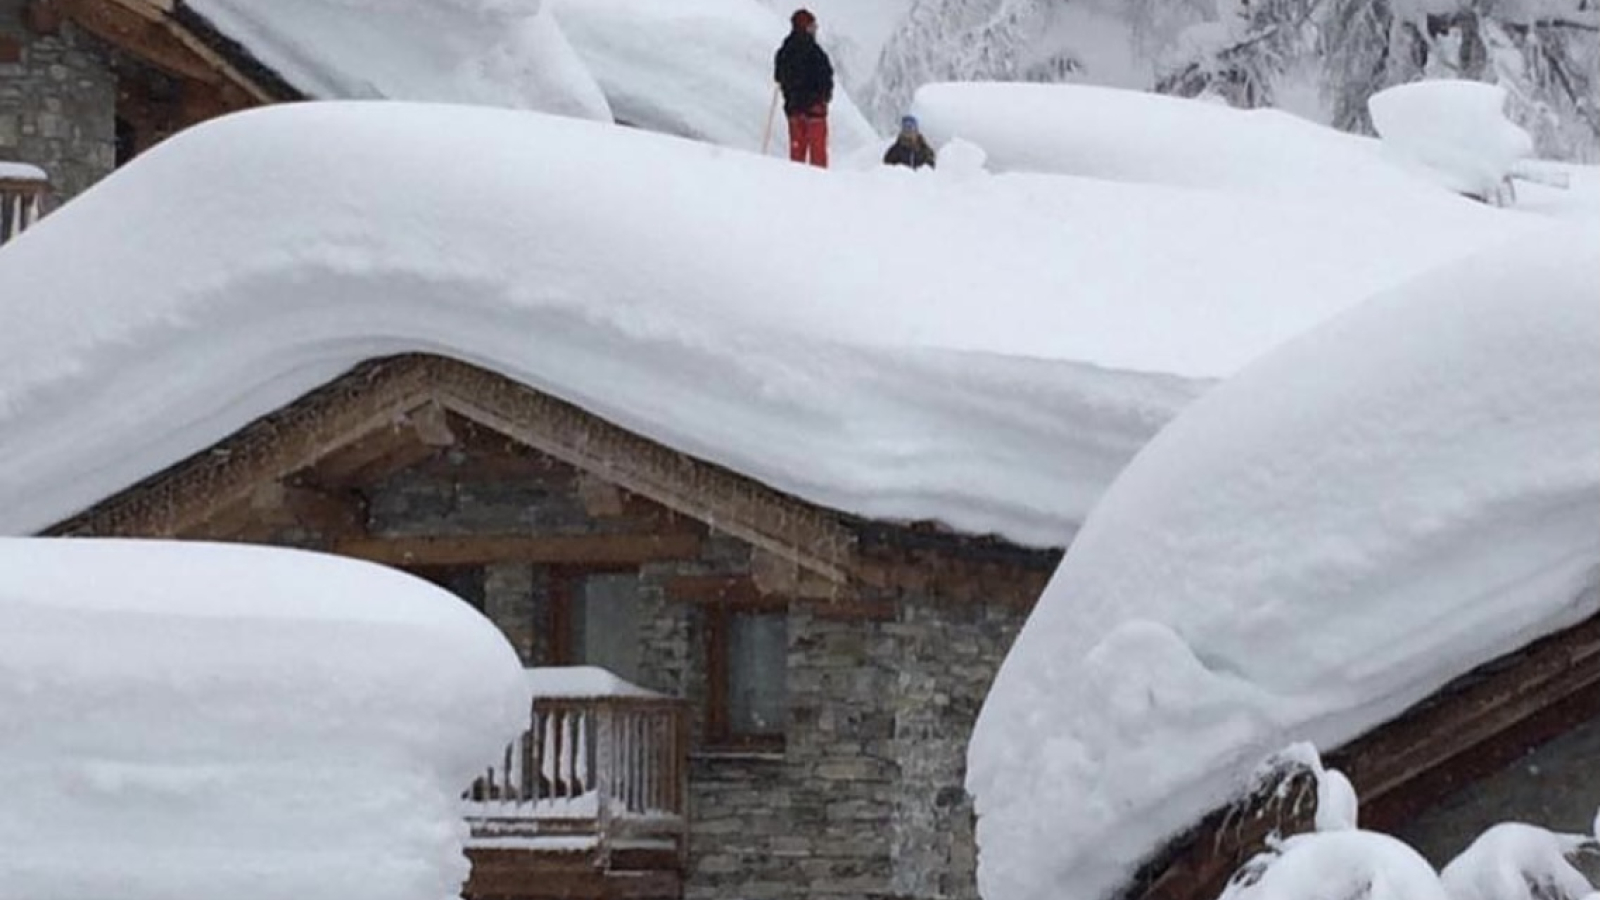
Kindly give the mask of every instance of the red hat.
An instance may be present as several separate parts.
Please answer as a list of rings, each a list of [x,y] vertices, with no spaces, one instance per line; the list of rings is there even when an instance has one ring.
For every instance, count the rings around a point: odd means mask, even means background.
[[[816,23],[816,17],[807,9],[802,8],[795,11],[791,17],[791,23],[794,29],[803,29],[808,28]]]

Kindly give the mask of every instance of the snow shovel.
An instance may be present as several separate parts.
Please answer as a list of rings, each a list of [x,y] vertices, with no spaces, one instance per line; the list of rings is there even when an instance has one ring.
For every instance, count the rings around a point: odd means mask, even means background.
[[[764,130],[761,148],[761,155],[767,155],[780,91],[779,85],[774,83]]]

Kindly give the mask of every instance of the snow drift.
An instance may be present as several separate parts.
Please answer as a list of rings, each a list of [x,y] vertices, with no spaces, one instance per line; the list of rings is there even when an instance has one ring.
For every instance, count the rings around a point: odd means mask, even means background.
[[[1241,110],[1211,102],[1105,87],[1044,84],[955,83],[928,85],[917,91],[914,108],[929,136],[939,142],[958,137],[983,146],[995,171],[1051,172],[1121,181],[1250,192],[1254,194],[1337,197],[1355,191],[1364,197],[1391,195],[1423,203],[1445,194],[1428,177],[1406,169],[1402,161],[1386,157],[1381,142],[1333,130],[1278,110]]]
[[[135,900],[231,896],[275,900],[369,897],[433,900],[455,895],[467,873],[458,798],[474,776],[526,724],[527,694],[516,655],[492,624],[444,591],[393,570],[317,554],[249,547],[144,541],[0,539],[0,795],[0,893],[6,897],[65,900],[115,896]]]
[[[212,443],[368,358],[419,350],[483,365],[677,448],[828,506],[879,518],[937,518],[963,531],[1000,532],[1020,542],[1060,546],[1131,454],[1208,382],[1376,290],[1529,228],[1535,221],[1452,200],[1447,206],[1321,206],[1034,175],[953,181],[904,171],[826,172],[641,132],[525,113],[384,103],[318,103],[266,109],[223,119],[176,135],[0,251],[0,298],[9,320],[0,347],[0,534],[38,530]]]
[[[1419,700],[1457,674],[1595,612],[1600,601],[1600,318],[1595,315],[1600,229],[1555,225],[1548,232],[1446,268],[1363,305],[1273,352],[1201,398],[1142,450],[1090,515],[998,675],[970,746],[969,785],[977,800],[982,892],[991,900],[1105,896],[1161,841],[1225,799],[1256,760],[1293,739],[1334,747]]]
[[[188,0],[188,5],[300,91],[318,99],[382,99],[447,102],[529,109],[608,122],[612,117],[607,100],[550,15],[540,13],[540,0],[506,0],[490,4],[461,0],[271,0]]]

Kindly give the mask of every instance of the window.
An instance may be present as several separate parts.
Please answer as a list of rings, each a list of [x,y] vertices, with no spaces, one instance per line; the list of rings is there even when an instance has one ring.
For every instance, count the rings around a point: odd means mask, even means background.
[[[707,610],[708,674],[707,743],[720,748],[760,751],[781,751],[788,714],[787,691],[787,612],[781,609],[746,609],[714,607]]]
[[[630,573],[607,573],[588,576],[578,580],[572,599],[572,607],[568,622],[568,637],[572,664],[600,666],[626,680],[636,682],[639,678],[639,620],[636,598],[636,577]]]
[[[636,571],[600,571],[552,566],[548,571],[548,614],[543,624],[548,640],[539,656],[541,665],[564,666],[589,665],[602,667],[629,681],[638,682],[640,675],[640,627],[637,597],[638,578]]]

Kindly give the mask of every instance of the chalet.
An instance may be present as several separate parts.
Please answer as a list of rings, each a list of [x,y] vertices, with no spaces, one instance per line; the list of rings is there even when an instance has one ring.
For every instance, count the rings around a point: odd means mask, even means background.
[[[214,444],[44,530],[53,536],[123,535],[252,542],[318,549],[401,568],[445,586],[496,623],[530,669],[596,665],[643,689],[599,697],[530,687],[529,730],[463,792],[474,870],[466,892],[473,898],[975,898],[976,845],[963,781],[967,739],[992,677],[1062,553],[926,523],[872,520],[821,506],[659,443],[528,385],[441,355],[374,358]],[[181,127],[230,111],[301,96],[178,0],[0,0],[0,159],[28,166],[0,169],[0,227],[14,232],[38,217],[44,171],[56,202],[74,196],[121,162]],[[1581,761],[1600,713],[1600,626],[1591,620],[1464,676],[1418,707],[1331,755],[1360,790],[1370,826],[1393,828],[1443,855],[1481,813],[1539,815]],[[1258,809],[1221,811],[1157,854],[1129,892],[1153,900],[1209,897],[1270,829],[1304,827],[1309,807],[1261,800]]]
[[[581,409],[487,371],[439,356],[375,359],[213,446],[49,529],[47,534],[155,536],[253,542],[319,549],[399,567],[449,588],[497,623],[529,667],[598,665],[661,697],[539,698],[532,705],[529,734],[472,787],[465,810],[474,827],[472,897],[973,897],[975,860],[970,804],[962,787],[966,739],[988,684],[1060,554],[935,527],[865,520],[812,505],[609,424]]]

